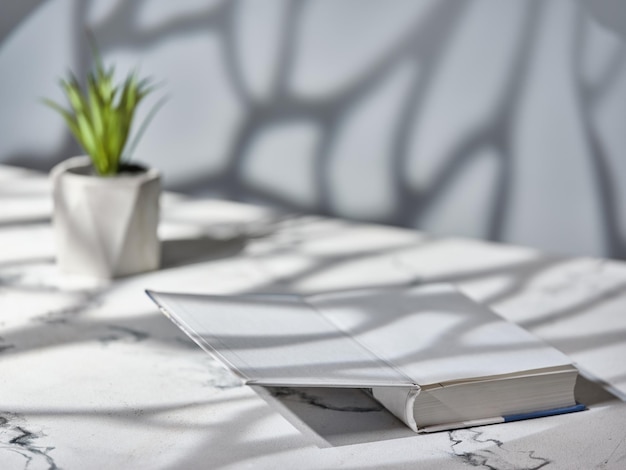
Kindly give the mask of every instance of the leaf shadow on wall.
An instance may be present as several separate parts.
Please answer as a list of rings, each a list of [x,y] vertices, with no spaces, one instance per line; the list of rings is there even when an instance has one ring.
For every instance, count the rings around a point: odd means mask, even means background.
[[[431,94],[456,33],[467,15],[471,2],[444,0],[428,5],[381,55],[372,60],[366,69],[337,92],[314,98],[299,96],[291,87],[304,21],[312,2],[285,0],[281,14],[278,56],[269,89],[269,99],[257,99],[249,88],[239,51],[240,43],[237,30],[243,1],[216,2],[191,13],[181,13],[150,27],[141,26],[140,17],[144,2],[118,2],[93,29],[104,53],[130,49],[146,50],[162,42],[194,33],[209,32],[220,39],[224,70],[244,112],[226,156],[224,168],[197,172],[173,185],[172,189],[194,194],[212,194],[231,199],[259,202],[288,209],[330,215],[347,215],[340,207],[338,189],[333,181],[337,155],[335,151],[345,117],[376,90],[400,63],[408,63],[417,69],[399,111],[398,123],[392,130],[391,148],[386,163],[392,176],[390,200],[393,204],[385,213],[363,217],[378,222],[422,228],[429,213],[440,204],[472,167],[481,149],[492,149],[496,177],[492,182],[488,200],[475,210],[481,213],[484,225],[476,235],[492,240],[505,241],[507,225],[511,217],[513,192],[516,186],[516,168],[514,158],[515,123],[531,67],[531,59],[541,45],[537,41],[547,5],[535,0],[524,3],[510,67],[505,75],[503,89],[485,122],[480,122],[464,135],[451,136],[454,145],[441,159],[438,170],[422,188],[409,183],[406,173],[411,154],[411,141],[417,125],[424,115],[424,103]],[[574,84],[577,92],[591,171],[590,176],[600,212],[604,248],[607,256],[626,258],[626,240],[619,226],[623,217],[613,168],[602,139],[592,122],[593,113],[602,95],[618,77],[626,56],[622,49],[611,58],[604,77],[591,87],[582,80],[582,45],[587,41],[584,9],[578,9],[571,49]],[[298,121],[312,122],[322,137],[315,145],[313,166],[310,176],[314,197],[305,201],[291,197],[279,188],[258,186],[245,179],[244,168],[258,136],[265,130]],[[67,134],[62,144],[45,164],[26,155],[9,155],[5,161],[45,169],[78,150]],[[76,8],[77,32],[88,22],[88,8],[83,3]],[[88,69],[89,49],[81,43],[79,53],[82,70]],[[355,178],[359,178],[359,168],[355,168]]]

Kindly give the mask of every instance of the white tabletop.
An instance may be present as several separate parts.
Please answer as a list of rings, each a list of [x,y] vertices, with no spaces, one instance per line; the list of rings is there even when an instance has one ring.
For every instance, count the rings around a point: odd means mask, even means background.
[[[0,469],[130,468],[135,469],[251,468],[439,469],[444,468],[550,469],[626,468],[626,264],[617,261],[549,256],[530,249],[455,238],[437,238],[407,230],[306,216],[286,215],[247,205],[169,195],[163,197],[163,269],[106,283],[60,276],[56,269],[50,223],[51,205],[47,178],[24,170],[0,167]],[[144,289],[210,293],[275,292],[315,293],[354,287],[427,283],[440,281],[453,282],[474,299],[486,303],[504,317],[518,323],[569,355],[586,375],[577,385],[577,398],[590,408],[582,413],[417,436],[362,393],[350,390],[258,389],[243,386],[189,340],[157,310],[144,293]]]

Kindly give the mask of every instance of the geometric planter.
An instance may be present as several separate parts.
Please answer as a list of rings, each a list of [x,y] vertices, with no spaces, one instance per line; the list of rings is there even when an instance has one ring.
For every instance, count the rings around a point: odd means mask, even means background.
[[[151,169],[120,173],[116,176],[104,177],[92,174],[91,160],[87,156],[71,158],[60,163],[52,169],[54,211],[53,224],[56,241],[57,261],[60,270],[65,273],[108,279],[158,269],[160,264],[161,251],[157,233],[159,218],[160,175],[158,171]]]

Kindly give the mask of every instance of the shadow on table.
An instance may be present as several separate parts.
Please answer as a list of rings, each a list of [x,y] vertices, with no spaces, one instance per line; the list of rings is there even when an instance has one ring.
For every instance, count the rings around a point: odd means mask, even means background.
[[[320,447],[333,447],[381,441],[416,436],[412,431],[363,390],[342,388],[284,387],[267,387],[253,386],[252,388],[272,407],[284,417],[296,428]]]
[[[618,391],[613,389],[610,385],[598,379],[588,376],[583,372],[578,376],[575,388],[575,396],[578,403],[582,403],[588,407],[592,407],[607,404],[611,402],[626,401],[626,396]]]
[[[168,268],[186,265],[225,258],[233,256],[242,251],[247,242],[248,238],[243,236],[239,236],[227,239],[218,239],[207,236],[203,236],[198,238],[191,238],[164,240],[161,242],[162,256],[162,264],[161,268]]]

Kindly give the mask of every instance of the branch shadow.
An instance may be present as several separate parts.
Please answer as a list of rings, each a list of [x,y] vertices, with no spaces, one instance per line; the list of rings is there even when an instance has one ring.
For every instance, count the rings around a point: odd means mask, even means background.
[[[413,433],[360,390],[342,390],[299,388],[275,388],[266,390],[256,389],[260,396],[306,437],[311,442],[320,447],[340,447],[371,442],[414,437]],[[105,345],[118,341],[127,342],[141,342],[146,340],[180,348],[188,348],[193,344],[164,317],[157,313],[110,320],[98,320],[84,315],[90,308],[98,305],[99,296],[95,295],[90,301],[81,303],[83,309],[60,316],[51,315],[3,337],[2,345],[7,346],[1,353],[5,358],[31,350],[61,346],[77,342],[95,341]],[[173,241],[170,262],[172,267],[179,263],[194,263],[200,260],[208,261],[238,254],[246,243],[244,238],[219,242],[209,239]],[[578,382],[576,392],[577,398],[588,406],[595,407],[614,401],[616,397],[599,382],[583,377]],[[523,281],[527,282],[543,270],[554,267],[553,261],[534,265],[520,264],[520,273],[524,273]],[[475,271],[461,275],[459,281],[491,275],[495,272],[515,272],[516,266],[510,266]],[[360,331],[373,331],[387,323],[386,317],[378,312],[371,321],[362,325]],[[314,270],[307,270],[307,276],[322,272],[335,264],[332,259],[319,259]],[[246,427],[254,425],[253,416],[245,414],[238,432],[242,436]],[[260,444],[250,451],[250,456],[263,455],[272,451]],[[255,291],[272,291],[272,278],[266,285],[256,286]],[[475,325],[464,323],[462,328],[470,334]],[[225,463],[230,458],[222,452],[217,459]],[[606,338],[601,338],[594,347],[606,344]],[[350,257],[341,257],[340,262],[347,262]],[[365,253],[357,253],[353,257],[363,257]],[[264,410],[259,419],[269,414]],[[100,293],[106,295],[106,289]]]
[[[572,74],[574,78],[575,88],[580,106],[584,111],[580,113],[581,117],[583,134],[589,148],[588,156],[602,224],[604,239],[609,255],[621,259],[626,259],[626,234],[621,232],[620,223],[622,209],[619,203],[620,195],[618,189],[619,181],[614,179],[614,173],[608,152],[594,121],[595,114],[606,92],[619,77],[621,70],[626,63],[626,51],[622,48],[612,58],[602,77],[597,84],[586,83],[584,79],[584,45],[589,41],[588,34],[588,25],[582,11],[578,11],[575,21],[574,36],[571,49],[572,61]]]
[[[197,177],[182,183],[177,189],[193,192],[218,182],[223,194],[236,199],[257,198],[283,207],[309,209],[275,193],[248,187],[242,179],[241,166],[255,133],[270,122],[305,117],[319,121],[327,135],[318,152],[314,176],[320,197],[314,210],[323,214],[332,213],[333,195],[329,182],[330,153],[336,138],[336,128],[344,113],[383,80],[396,61],[402,59],[418,38],[424,41],[438,39],[436,52],[424,73],[433,77],[447,38],[462,17],[462,6],[443,2],[426,17],[432,26],[430,33],[412,33],[386,57],[381,59],[345,95],[328,97],[325,101],[314,103],[290,97],[285,91],[294,52],[292,46],[301,7],[299,3],[291,4],[287,14],[287,25],[277,80],[274,85],[277,101],[269,105],[254,108],[242,126],[228,159],[230,163],[223,173]],[[488,234],[492,239],[501,239],[512,181],[510,159],[510,126],[527,66],[527,59],[536,30],[537,13],[531,12],[520,42],[508,97],[501,102],[497,118],[466,138],[451,152],[450,161],[426,195],[415,194],[404,185],[403,169],[411,120],[403,121],[404,131],[398,132],[394,146],[399,149],[396,155],[396,185],[402,193],[396,214],[384,221],[403,225],[412,223],[413,216],[438,200],[470,162],[472,151],[484,144],[494,144],[502,150],[500,172]],[[360,410],[345,409],[344,402],[361,403],[367,398],[361,391],[335,391],[312,389],[274,389],[263,395],[267,402],[276,407],[298,428],[315,437],[321,445],[340,446],[414,435],[399,422],[373,404],[362,406]],[[73,336],[60,335],[61,343],[33,343],[31,336],[46,337],[34,329],[7,338],[10,343],[42,348],[78,341],[141,341],[147,336],[160,341],[170,341],[173,328],[163,317],[157,316],[147,319],[132,319],[110,323],[77,325]],[[227,258],[241,253],[248,242],[244,236],[221,241],[207,236],[194,239],[165,240],[163,244],[163,267],[168,268]],[[232,41],[234,6],[228,5],[194,18],[179,18],[136,40],[137,45],[149,46],[169,35],[187,34],[192,29],[214,27]],[[601,194],[604,219],[613,255],[625,256],[615,225],[617,204],[615,187],[610,185],[610,168],[596,135],[589,134],[590,144],[593,148],[596,185]],[[511,274],[515,281],[510,287],[492,296],[488,302],[498,302],[519,292],[540,272],[559,263],[552,260],[503,268],[478,270],[460,275],[449,274],[437,280],[459,282],[496,274]],[[249,446],[243,437],[246,430],[265,417],[267,413],[244,414],[236,424],[237,436],[224,435],[210,445],[218,450],[220,444],[231,450],[240,444],[248,458],[271,453],[263,440]],[[576,396],[590,407],[614,401],[615,396],[598,383],[582,377],[577,384]],[[238,67],[234,43],[227,42],[227,66],[234,82],[239,82],[241,100],[250,100]],[[322,261],[288,281],[293,285],[299,280],[321,273],[352,258]],[[133,2],[122,2],[112,17],[132,22],[135,16]],[[597,347],[621,340],[623,332],[592,337],[586,347]],[[99,30],[110,50],[123,46],[126,38],[108,33],[106,23]],[[27,155],[14,156],[8,160],[40,169],[46,169],[40,161]],[[225,465],[244,457],[218,452],[211,461]],[[429,80],[424,80],[411,91],[412,96],[425,96],[429,90]],[[574,315],[587,305],[571,311],[558,312],[546,320],[561,320]],[[363,331],[373,331],[386,321],[380,315],[378,320],[363,325]],[[75,148],[67,138],[58,154],[75,154]],[[529,10],[538,11],[538,2],[533,2]],[[9,347],[3,355],[19,352]],[[419,104],[418,97],[406,101]],[[198,455],[206,456],[206,451],[198,449]],[[470,330],[471,325],[463,324],[462,328]],[[409,115],[411,106],[407,105],[405,112]],[[415,57],[424,60],[422,52]],[[195,462],[193,454],[187,462]],[[269,283],[263,289],[272,290]],[[414,25],[416,31],[423,25]]]
[[[490,240],[504,240],[515,182],[513,154],[514,127],[534,53],[540,45],[537,41],[545,11],[542,1],[530,1],[525,4],[517,43],[510,52],[514,57],[501,94],[487,120],[459,140],[447,154],[442,169],[424,190],[410,187],[406,180],[405,170],[410,154],[410,141],[425,100],[430,93],[455,32],[466,16],[467,3],[447,0],[434,3],[412,23],[396,41],[347,86],[339,91],[314,99],[296,96],[290,88],[299,37],[308,2],[289,1],[284,4],[277,58],[271,84],[269,100],[257,100],[249,90],[239,54],[237,31],[241,2],[233,1],[208,5],[193,12],[172,16],[151,27],[141,26],[142,2],[121,2],[109,11],[106,17],[93,27],[104,52],[128,49],[146,49],[167,40],[200,32],[211,32],[221,38],[225,69],[234,91],[246,110],[224,159],[226,163],[221,170],[197,174],[177,183],[173,189],[193,194],[209,190],[224,198],[259,201],[283,208],[308,211],[326,215],[336,213],[337,204],[332,183],[333,151],[343,118],[385,80],[396,65],[407,60],[419,68],[419,78],[413,81],[398,112],[401,118],[392,135],[390,161],[396,202],[389,212],[371,220],[402,226],[419,226],[423,217],[450,189],[467,170],[479,148],[494,148],[498,156],[497,175],[488,207],[483,208],[488,215],[483,235]],[[276,191],[259,188],[245,181],[242,169],[257,134],[270,126],[298,119],[306,119],[318,124],[324,136],[315,150],[314,166],[311,176],[317,196],[314,201],[301,203]],[[608,256],[626,258],[626,241],[619,228],[619,196],[605,145],[593,123],[593,113],[604,93],[616,80],[626,56],[623,51],[611,58],[605,74],[596,84],[585,84],[582,75],[583,45],[587,39],[583,19],[583,7],[576,12],[571,51],[575,92],[580,102],[583,131],[588,143],[593,182],[601,211],[602,228]],[[29,154],[6,155],[4,161],[44,171],[69,155],[80,151],[67,133],[59,147],[50,152],[48,161]],[[82,35],[82,26],[88,22],[88,10],[82,3],[75,11],[76,35]],[[84,71],[88,66],[86,41],[77,41],[80,68]],[[23,8],[14,10],[18,20],[37,8],[30,0]]]
[[[187,265],[233,257],[242,252],[248,241],[247,237],[242,236],[226,239],[218,239],[208,236],[202,236],[197,238],[166,239],[161,241],[162,259],[161,269],[165,269]]]

